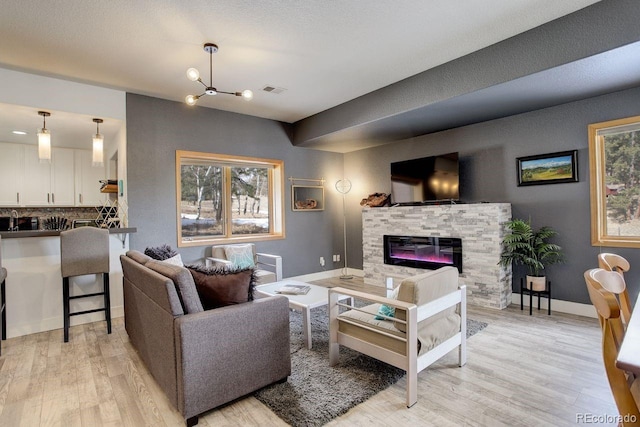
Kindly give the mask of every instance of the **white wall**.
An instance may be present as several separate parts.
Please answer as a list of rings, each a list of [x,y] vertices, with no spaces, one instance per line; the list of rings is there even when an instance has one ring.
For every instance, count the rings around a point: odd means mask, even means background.
[[[126,92],[94,86],[0,68],[0,102],[42,109],[48,109],[101,117],[107,117],[124,121],[126,117]]]

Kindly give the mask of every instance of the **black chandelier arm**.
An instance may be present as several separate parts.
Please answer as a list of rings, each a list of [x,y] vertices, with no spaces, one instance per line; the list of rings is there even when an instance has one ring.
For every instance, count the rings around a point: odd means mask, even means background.
[[[205,88],[209,87],[202,81],[201,77],[200,79],[199,77],[197,81],[200,82]]]
[[[229,92],[217,90],[217,93],[233,95],[238,96],[242,96],[242,93],[240,92]]]
[[[212,60],[213,50],[211,50],[209,51],[210,59],[210,85],[208,86],[213,86],[212,71]]]

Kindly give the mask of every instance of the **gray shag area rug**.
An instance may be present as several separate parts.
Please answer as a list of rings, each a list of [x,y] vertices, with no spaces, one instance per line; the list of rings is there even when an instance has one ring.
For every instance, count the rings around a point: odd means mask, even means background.
[[[311,427],[320,426],[345,413],[351,408],[365,401],[377,393],[392,385],[406,374],[402,370],[342,346],[340,350],[340,363],[333,367],[329,367],[328,346],[329,340],[327,306],[311,309],[312,349],[306,349],[303,337],[301,312],[290,311],[291,351],[292,373],[287,382],[266,387],[256,392],[255,397],[267,406],[284,421],[295,427]],[[467,319],[467,338],[485,328],[487,323]]]

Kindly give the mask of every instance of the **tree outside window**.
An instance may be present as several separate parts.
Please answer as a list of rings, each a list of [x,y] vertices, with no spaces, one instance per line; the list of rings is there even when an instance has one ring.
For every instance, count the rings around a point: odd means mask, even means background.
[[[592,245],[600,246],[640,247],[640,116],[589,125],[590,151]]]
[[[261,159],[193,152],[176,151],[178,202],[178,246],[195,246],[228,241],[249,240],[254,241],[284,237],[283,228],[282,204],[283,184],[283,164],[280,160]]]

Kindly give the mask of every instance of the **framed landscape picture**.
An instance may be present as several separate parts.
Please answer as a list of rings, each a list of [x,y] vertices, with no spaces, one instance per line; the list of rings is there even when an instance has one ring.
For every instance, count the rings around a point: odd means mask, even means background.
[[[562,183],[578,182],[577,157],[577,150],[568,151],[537,155],[517,158],[518,182],[518,186],[536,185]]]

